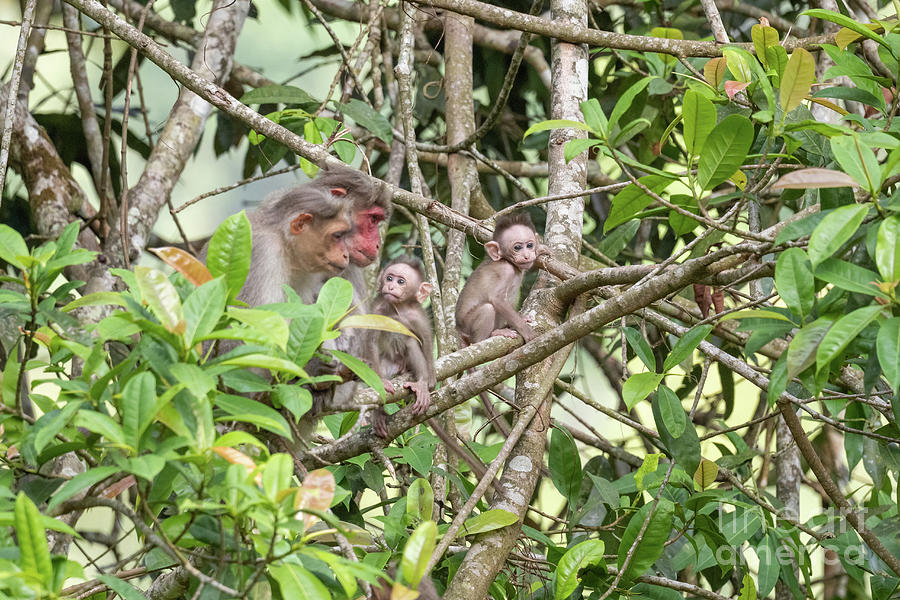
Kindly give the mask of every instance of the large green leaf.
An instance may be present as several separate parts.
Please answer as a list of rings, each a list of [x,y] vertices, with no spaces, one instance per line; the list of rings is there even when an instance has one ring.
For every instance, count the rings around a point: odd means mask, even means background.
[[[704,190],[710,190],[723,182],[735,173],[743,162],[752,144],[754,136],[753,126],[749,119],[740,114],[732,114],[721,121],[710,133],[703,148],[698,165],[698,181]]]
[[[628,345],[649,369],[656,370],[656,364],[652,349],[639,330],[629,327],[625,327],[624,331]]]
[[[491,509],[466,520],[461,531],[466,535],[474,535],[503,528],[518,522],[518,517],[514,514],[506,510],[500,509]]]
[[[605,565],[603,555],[605,547],[604,542],[598,539],[589,539],[578,544],[567,550],[557,564],[554,600],[563,600],[571,595],[579,584],[578,574],[581,569],[590,566]]]
[[[97,467],[79,474],[67,481],[55,491],[48,504],[47,509],[51,510],[75,495],[79,492],[105,479],[118,472],[120,468],[113,466],[107,466],[103,467]]]
[[[548,465],[552,481],[557,489],[573,506],[578,497],[581,486],[582,474],[580,456],[574,440],[568,430],[562,427],[554,427],[551,434]]]
[[[127,445],[124,432],[118,423],[108,416],[104,414],[90,410],[80,410],[73,421],[76,426],[85,428],[92,432],[103,436],[108,442],[123,445]]]
[[[289,329],[289,340],[287,346],[287,356],[299,365],[305,365],[310,359],[323,340],[325,329],[325,321],[321,308],[314,305],[295,305],[299,310],[292,313]]]
[[[390,122],[380,113],[363,101],[354,98],[345,104],[338,103],[339,110],[354,121],[359,125],[370,131],[387,144],[390,145],[392,141],[392,128]]]
[[[307,373],[294,362],[260,353],[251,353],[242,355],[224,360],[222,364],[235,366],[268,369],[272,371],[280,371],[304,379],[309,377]]]
[[[683,125],[683,131],[686,148],[689,154],[697,155],[701,153],[708,137],[715,125],[716,117],[716,110],[712,102],[699,93],[693,90],[688,90],[685,94],[682,107]]]
[[[673,438],[678,438],[683,434],[686,424],[686,413],[680,399],[671,389],[664,385],[660,385],[656,392],[661,414],[667,430]]]
[[[636,548],[622,578],[623,581],[630,581],[642,574],[661,556],[672,525],[674,510],[674,504],[666,498],[660,498],[643,534],[639,540],[637,536],[654,505],[650,503],[646,504],[631,517],[619,545],[618,552],[618,566],[621,570],[632,545],[638,540]]]
[[[808,248],[808,254],[814,270],[821,263],[835,252],[855,234],[869,210],[869,204],[853,204],[838,208],[826,215],[813,231],[810,237]]]
[[[144,302],[148,304],[151,311],[168,331],[178,334],[183,334],[186,330],[186,323],[181,302],[177,291],[174,286],[160,270],[138,265],[134,270],[137,283]]]
[[[834,258],[828,258],[816,267],[815,277],[832,284],[839,288],[853,292],[888,299],[888,295],[881,291],[877,286],[880,279],[877,273],[849,262]]]
[[[893,215],[882,222],[878,229],[875,256],[875,262],[884,280],[888,282],[895,282],[900,281],[900,216]]]
[[[663,368],[666,372],[690,357],[699,344],[713,329],[713,325],[703,325],[691,329],[683,335],[673,347],[669,354],[665,359]]]
[[[216,406],[224,410],[227,416],[218,420],[233,420],[251,423],[259,427],[288,438],[292,437],[287,423],[279,413],[269,406],[251,399],[229,394],[219,394],[215,400]]]
[[[53,571],[49,547],[45,529],[42,524],[41,515],[34,503],[20,490],[16,498],[14,511],[16,535],[18,539],[19,549],[19,566],[29,579],[41,588],[49,589]]]
[[[353,287],[351,283],[345,279],[337,277],[333,277],[326,281],[319,293],[316,303],[322,309],[325,320],[325,326],[330,328],[348,312],[353,300]]]
[[[601,135],[605,135],[608,127],[608,121],[599,101],[595,98],[591,98],[586,101],[582,102],[580,106],[585,122],[592,130]]]
[[[779,36],[777,30],[773,27],[756,24],[751,27],[751,37],[756,55],[757,59],[766,67],[768,66],[767,60],[765,54],[768,47],[778,44]]]
[[[239,100],[245,104],[286,104],[317,105],[321,103],[302,89],[296,86],[280,85],[268,85],[251,90],[243,95]]]
[[[292,563],[283,563],[279,565],[269,565],[268,569],[269,573],[278,584],[281,591],[281,597],[293,600],[331,600],[331,595],[323,583],[312,573],[298,564]]]
[[[196,288],[185,301],[183,309],[186,322],[186,329],[184,335],[186,348],[193,348],[199,339],[207,335],[214,330],[216,325],[224,310],[227,299],[228,292],[224,278],[218,277]]]
[[[817,348],[816,355],[817,372],[828,367],[831,361],[839,355],[868,325],[874,321],[883,308],[879,305],[860,308],[840,318],[828,331]]]
[[[797,331],[788,348],[786,362],[788,379],[804,371],[814,363],[818,347],[824,337],[834,322],[832,317],[821,317],[815,321]]]
[[[347,367],[365,383],[377,391],[383,399],[386,394],[382,378],[365,362],[349,354],[336,350],[330,350],[331,354],[338,360]]]
[[[800,16],[808,16],[825,20],[838,24],[880,44],[885,47],[888,51],[892,51],[890,45],[886,42],[884,38],[862,24],[842,14],[828,10],[822,9],[809,9],[802,12]]]
[[[289,336],[289,326],[285,319],[276,312],[257,308],[249,309],[233,307],[228,310],[228,315],[258,332],[260,339],[265,339],[273,346],[285,351]]]
[[[4,224],[0,224],[0,259],[19,269],[23,269],[24,265],[18,257],[29,256],[29,252],[24,240],[20,234],[9,226]]]
[[[156,379],[151,373],[146,371],[129,379],[122,392],[122,400],[121,404],[123,429],[126,439],[130,446],[136,450],[140,450],[140,438],[155,416],[156,412]]]
[[[523,135],[523,138],[535,133],[552,129],[571,128],[587,131],[593,131],[589,125],[576,121],[564,119],[560,119],[556,120],[546,120],[535,124],[528,128]]]
[[[409,487],[406,496],[407,500],[406,507],[406,513],[424,521],[431,521],[432,519],[434,504],[434,490],[426,478],[417,478]]]
[[[812,85],[815,81],[815,61],[811,54],[802,48],[796,48],[792,53],[782,76],[780,86],[780,102],[784,113],[788,113],[799,106],[809,93]]]
[[[643,373],[633,374],[623,385],[622,390],[623,400],[629,410],[652,393],[656,389],[664,375],[651,372]]]
[[[776,288],[782,299],[791,311],[799,317],[801,324],[811,312],[815,299],[815,282],[810,263],[804,251],[798,248],[790,248],[782,253],[776,262],[775,277]]]
[[[650,77],[643,77],[625,91],[619,98],[609,118],[609,122],[615,125],[617,124],[623,131],[627,124],[620,122],[623,115],[628,111],[635,99],[649,84],[653,79]]]
[[[893,317],[881,323],[878,333],[876,343],[877,352],[882,371],[896,394],[900,387],[900,317]]]
[[[832,153],[842,169],[856,180],[866,190],[873,196],[877,196],[881,183],[881,167],[872,149],[861,140],[859,136],[855,135],[844,135],[832,137],[829,142]]]
[[[662,394],[657,393],[653,398],[651,405],[654,421],[658,429],[663,446],[674,459],[676,463],[682,467],[686,473],[694,473],[700,464],[701,459],[700,442],[694,424],[690,419],[686,419],[683,432],[676,438],[667,429],[668,425],[665,421],[661,411],[660,403]]]
[[[617,226],[628,221],[653,202],[653,198],[637,185],[631,183],[621,191],[613,198],[609,214],[604,224],[604,232],[607,232]],[[658,175],[648,175],[638,179],[641,185],[658,195],[664,191],[668,186],[674,183],[675,179]]]
[[[217,228],[209,242],[206,261],[208,269],[213,277],[224,276],[230,294],[229,298],[233,299],[239,292],[243,286],[249,272],[251,260],[252,242],[251,225],[244,211],[229,217]]]
[[[755,551],[759,560],[758,580],[759,584],[758,589],[759,598],[766,598],[775,586],[780,572],[780,566],[777,551],[781,546],[775,543],[771,534],[765,534],[755,547]]]

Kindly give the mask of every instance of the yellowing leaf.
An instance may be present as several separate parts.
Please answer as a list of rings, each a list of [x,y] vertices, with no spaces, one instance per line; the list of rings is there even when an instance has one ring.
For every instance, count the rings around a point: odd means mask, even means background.
[[[409,336],[418,339],[408,328],[398,321],[392,318],[386,316],[375,314],[365,314],[361,315],[351,315],[344,318],[338,325],[338,329],[357,328],[380,330]]]
[[[325,469],[318,469],[307,474],[304,479],[302,487],[298,490],[295,505],[298,510],[309,509],[320,511],[324,511],[329,508],[334,497],[335,487],[335,480],[333,475]],[[308,513],[302,513],[302,518],[307,529],[319,519],[316,515]]]
[[[718,57],[709,60],[704,66],[703,73],[706,80],[710,85],[718,90],[724,79],[727,61],[722,57]]]
[[[768,67],[765,49],[778,43],[778,33],[776,29],[765,25],[757,24],[752,26],[751,31],[751,36],[757,57],[764,67]]]
[[[797,48],[791,55],[781,80],[780,91],[780,101],[783,111],[787,113],[798,107],[803,100],[809,93],[811,86],[815,81],[815,60],[809,52],[801,48]]]
[[[158,257],[183,275],[192,283],[198,286],[212,280],[212,276],[206,266],[194,257],[185,251],[175,247],[162,247],[150,249]]]
[[[844,27],[839,30],[835,36],[835,45],[842,50],[843,50],[850,44],[859,40],[862,36],[862,35],[848,28]],[[876,33],[881,33],[885,30],[882,26],[876,23],[860,23],[861,26],[869,29]]]
[[[701,460],[700,464],[694,474],[693,478],[695,482],[702,490],[705,489],[714,483],[718,473],[719,469],[717,464],[705,458]]]
[[[746,186],[747,182],[747,177],[739,168],[735,173],[731,175],[728,179],[737,186],[740,190],[744,190]]]

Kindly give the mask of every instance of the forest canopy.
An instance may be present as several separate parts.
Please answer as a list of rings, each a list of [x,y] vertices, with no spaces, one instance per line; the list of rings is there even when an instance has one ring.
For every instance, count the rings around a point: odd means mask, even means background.
[[[3,4],[0,95],[0,598],[247,599],[702,598],[898,598],[900,591],[900,230],[900,6],[896,1],[554,0],[547,2],[284,0],[258,1],[25,0]],[[380,267],[399,257],[418,289],[400,305],[385,290]],[[456,312],[461,295],[499,311],[484,324]],[[531,256],[517,268],[510,230],[525,236]],[[306,208],[271,212],[294,197]]]

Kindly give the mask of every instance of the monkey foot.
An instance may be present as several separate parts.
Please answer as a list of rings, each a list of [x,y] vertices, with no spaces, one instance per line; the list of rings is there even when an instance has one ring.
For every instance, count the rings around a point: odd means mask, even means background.
[[[397,391],[395,386],[394,386],[392,382],[387,379],[382,379],[385,390],[387,394],[393,394]]]
[[[383,408],[378,408],[372,412],[371,421],[374,433],[382,438],[387,438],[389,435],[386,426],[387,415]]]
[[[430,392],[426,383],[421,381],[417,381],[415,382],[409,382],[404,384],[404,387],[414,392],[416,399],[412,406],[412,412],[417,415],[423,414],[427,409],[430,404]]]
[[[496,329],[491,332],[491,336],[497,336],[510,338],[514,338],[519,337],[519,333],[512,329],[508,328],[502,328],[500,329]]]

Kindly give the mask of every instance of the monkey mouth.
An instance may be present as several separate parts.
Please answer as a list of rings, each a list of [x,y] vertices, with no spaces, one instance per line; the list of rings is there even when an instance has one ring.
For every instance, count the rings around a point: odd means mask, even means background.
[[[339,274],[347,268],[348,264],[347,261],[343,263],[329,263],[330,271],[331,274]]]
[[[353,264],[360,267],[365,267],[370,265],[374,262],[377,257],[377,253],[370,255],[363,251],[353,251],[351,254],[350,259]]]

